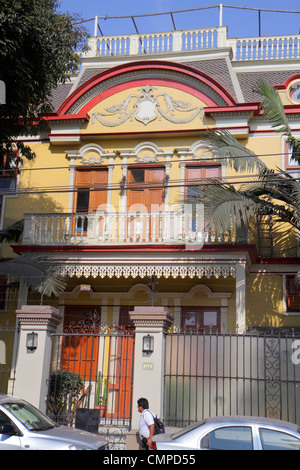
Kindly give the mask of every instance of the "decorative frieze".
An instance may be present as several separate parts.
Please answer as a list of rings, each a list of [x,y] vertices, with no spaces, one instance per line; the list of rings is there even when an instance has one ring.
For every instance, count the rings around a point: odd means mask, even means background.
[[[217,264],[201,263],[197,262],[197,264],[164,265],[154,264],[150,265],[146,264],[122,265],[118,264],[84,265],[79,264],[75,265],[64,265],[58,268],[58,272],[61,276],[76,277],[78,278],[83,277],[103,278],[107,277],[112,278],[114,277],[119,278],[123,277],[128,278],[130,277],[135,278],[139,277],[142,278],[154,276],[157,278],[186,278],[186,277],[199,279],[203,277],[209,278],[213,277],[217,278],[222,277],[226,278],[231,277],[235,278],[236,270],[234,264]]]

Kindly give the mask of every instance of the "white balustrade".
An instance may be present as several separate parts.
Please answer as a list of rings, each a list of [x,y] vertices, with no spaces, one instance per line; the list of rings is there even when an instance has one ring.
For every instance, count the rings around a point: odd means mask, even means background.
[[[89,49],[85,54],[86,57],[106,57],[110,56],[119,57],[131,55],[142,55],[169,54],[179,52],[197,51],[214,49],[227,47],[232,48],[234,61],[246,61],[295,59],[300,57],[300,35],[274,36],[235,38],[227,38],[227,26],[218,26],[220,27],[164,32],[137,34],[132,34],[116,36],[94,36],[89,39]]]
[[[148,213],[137,212],[103,213],[63,213],[41,214],[25,214],[24,230],[22,243],[26,245],[99,245],[146,244],[172,244],[231,243],[238,243],[235,234],[229,233],[217,235],[213,232],[204,233],[203,222],[201,218],[201,214],[194,216],[189,212],[180,211],[176,212],[161,211]]]

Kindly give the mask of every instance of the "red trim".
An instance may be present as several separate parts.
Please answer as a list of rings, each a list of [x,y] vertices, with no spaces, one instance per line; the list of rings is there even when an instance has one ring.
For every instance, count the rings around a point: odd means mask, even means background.
[[[220,112],[224,113],[228,112],[229,113],[236,111],[241,111],[250,112],[254,111],[256,113],[260,112],[259,111],[260,103],[258,102],[254,102],[256,103],[238,103],[233,106],[219,107],[208,107],[204,109],[205,114],[212,114]]]
[[[138,133],[140,137],[144,134],[148,136],[153,135],[164,134],[162,135],[172,134],[176,135],[178,134],[182,135],[187,134],[198,134],[202,132],[206,132],[207,130],[206,128],[200,129],[194,128],[196,129],[190,129],[164,130],[160,131],[158,130],[152,131],[148,131],[142,130],[138,132],[137,131],[131,132],[112,132],[110,133],[106,132],[100,133],[102,132],[92,133],[63,133],[59,134],[55,133],[49,133],[49,137],[71,137],[69,136],[76,137],[102,137],[102,136],[106,137],[119,136],[119,137],[126,136],[136,136]],[[245,130],[250,133],[250,126],[227,126],[226,129],[231,130],[229,129],[236,130]],[[210,129],[220,129],[216,128],[210,127]],[[268,132],[266,131],[256,131],[259,132]]]
[[[235,101],[225,89],[213,79],[204,73],[185,65],[172,63],[164,61],[141,61],[143,62],[138,62],[123,64],[100,73],[86,82],[73,92],[64,102],[57,111],[56,115],[67,115],[70,108],[77,102],[79,98],[100,83],[115,76],[120,75],[137,70],[151,70],[159,69],[175,71],[183,73],[193,77],[207,84],[221,96],[229,106],[236,104]],[[165,80],[163,84],[170,83],[179,84],[180,82],[176,80]],[[126,85],[128,88],[128,83],[135,83],[135,80],[128,80]],[[145,84],[145,80],[149,81],[149,77],[142,80]],[[191,86],[189,89],[197,90]],[[102,93],[98,96],[102,99]],[[116,89],[116,86],[111,89]]]
[[[126,245],[116,245],[104,246],[92,245],[88,246],[76,245],[78,246],[70,245],[66,246],[66,245],[47,246],[41,245],[11,245],[12,249],[18,254],[28,252],[64,252],[99,253],[132,252],[190,252],[199,251],[199,253],[208,252],[247,252],[251,253],[251,258],[256,260],[258,258],[255,245],[229,245],[225,244],[211,245],[205,245],[199,250],[186,249],[186,244],[174,245]]]
[[[284,83],[285,84],[273,85],[275,89],[287,89],[291,82],[293,82],[295,80],[300,79],[300,73],[296,73],[288,78]]]
[[[81,110],[81,114],[86,113],[100,102],[113,95],[119,92],[124,90],[128,90],[134,87],[141,87],[147,85],[149,82],[149,78],[144,78],[146,79],[132,80],[110,88],[102,93],[98,95],[87,103]],[[178,81],[173,80],[151,79],[151,85],[158,86],[167,86],[172,85],[177,89],[190,93],[191,91],[191,87]],[[210,106],[214,106],[215,102],[205,94],[203,92],[193,89],[192,94],[206,104]]]

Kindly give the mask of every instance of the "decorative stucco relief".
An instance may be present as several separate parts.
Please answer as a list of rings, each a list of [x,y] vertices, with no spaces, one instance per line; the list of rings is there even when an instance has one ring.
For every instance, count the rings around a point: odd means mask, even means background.
[[[102,124],[109,127],[115,127],[120,125],[129,120],[135,120],[141,122],[145,125],[157,119],[165,119],[172,123],[179,124],[188,123],[192,121],[198,116],[203,117],[203,107],[196,107],[187,102],[174,99],[167,93],[154,93],[157,88],[147,85],[137,90],[141,93],[139,95],[131,94],[121,102],[111,107],[105,108],[103,112],[92,113],[92,124],[97,120]],[[186,113],[186,117],[180,117],[180,113]]]

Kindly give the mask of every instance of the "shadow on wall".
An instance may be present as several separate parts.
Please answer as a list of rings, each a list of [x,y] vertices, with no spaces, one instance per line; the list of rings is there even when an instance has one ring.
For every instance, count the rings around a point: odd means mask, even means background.
[[[259,274],[248,276],[248,282],[246,302],[247,310],[247,326],[256,326],[279,327],[283,325],[285,319],[282,314],[283,302],[282,277],[279,275],[263,274],[259,273]]]

